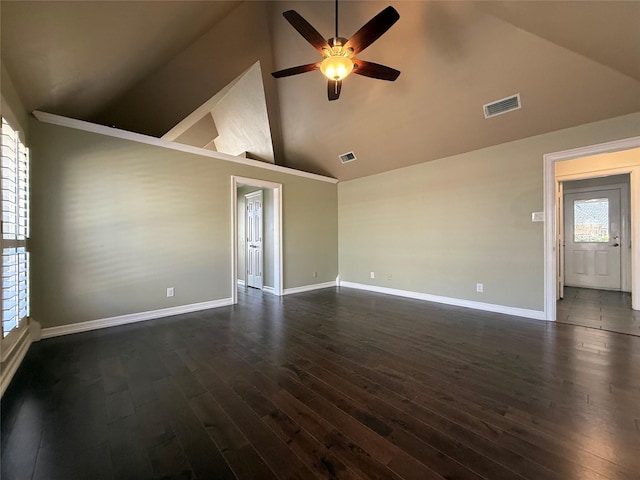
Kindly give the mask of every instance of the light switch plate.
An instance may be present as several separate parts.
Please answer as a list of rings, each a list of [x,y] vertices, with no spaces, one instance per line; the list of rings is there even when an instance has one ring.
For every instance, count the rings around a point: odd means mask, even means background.
[[[531,221],[534,222],[543,222],[544,220],[544,212],[532,212],[531,217]]]

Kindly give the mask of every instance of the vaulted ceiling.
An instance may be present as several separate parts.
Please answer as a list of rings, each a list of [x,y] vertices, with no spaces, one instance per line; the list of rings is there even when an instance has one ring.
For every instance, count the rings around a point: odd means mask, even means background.
[[[42,110],[160,137],[255,63],[260,60],[276,163],[346,180],[590,122],[640,111],[640,2],[508,1],[446,2],[424,1],[341,1],[339,34],[347,38],[389,3],[400,12],[400,21],[358,57],[393,67],[403,72],[395,83],[353,75],[345,79],[339,101],[327,102],[325,81],[319,71],[276,80],[268,72],[319,60],[319,54],[281,17],[284,10],[295,9],[326,37],[333,36],[334,2],[252,2],[142,1],[138,2],[52,1],[1,1],[2,62],[27,110]],[[521,95],[522,109],[485,120],[482,105],[517,93]],[[337,155],[353,150],[359,160],[343,165]]]

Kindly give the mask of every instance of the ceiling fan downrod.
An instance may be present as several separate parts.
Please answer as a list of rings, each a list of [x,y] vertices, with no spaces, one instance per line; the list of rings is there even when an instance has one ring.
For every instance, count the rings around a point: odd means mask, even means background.
[[[335,34],[334,39],[338,37],[338,0],[336,0],[335,5]]]

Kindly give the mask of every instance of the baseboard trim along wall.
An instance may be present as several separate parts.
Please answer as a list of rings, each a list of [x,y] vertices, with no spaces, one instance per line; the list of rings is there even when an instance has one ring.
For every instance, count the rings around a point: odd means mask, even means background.
[[[388,288],[345,281],[341,280],[339,286],[398,296],[427,301],[444,304],[509,315],[539,320],[546,320],[545,311],[540,311],[499,305],[434,295],[417,292]]]
[[[283,294],[284,295],[299,293],[315,290],[333,287],[337,286],[335,281],[326,282],[317,284],[309,285],[284,289]]]
[[[223,299],[162,309],[157,310],[124,315],[120,316],[52,327],[42,329],[42,339],[76,333],[122,325],[172,316],[226,306],[232,305],[232,298]]]

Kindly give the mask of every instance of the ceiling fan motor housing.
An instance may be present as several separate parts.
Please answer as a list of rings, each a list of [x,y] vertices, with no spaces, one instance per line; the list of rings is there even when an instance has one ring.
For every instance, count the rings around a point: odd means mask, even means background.
[[[343,46],[347,43],[348,39],[341,37],[333,37],[327,39],[327,43],[331,46],[334,54],[347,56],[353,53],[353,48],[346,49],[349,51],[343,51]]]

